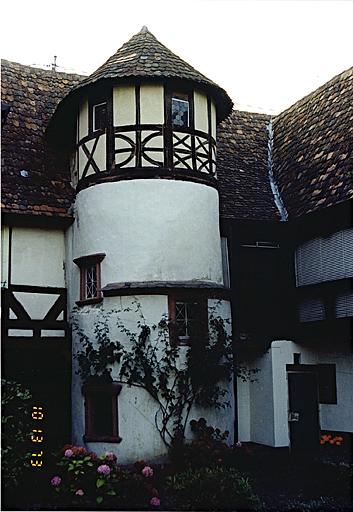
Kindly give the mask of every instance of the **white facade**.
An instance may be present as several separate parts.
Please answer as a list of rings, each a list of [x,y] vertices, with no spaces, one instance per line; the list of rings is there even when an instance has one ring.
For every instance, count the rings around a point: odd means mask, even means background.
[[[317,349],[309,348],[304,344],[296,344],[291,341],[273,341],[270,348],[263,356],[255,358],[248,362],[250,368],[259,370],[255,382],[238,382],[238,405],[239,439],[244,442],[249,441],[275,447],[286,447],[290,446],[288,415],[289,409],[286,364],[293,364],[293,354],[300,354],[300,362],[304,365],[313,365],[330,363],[336,365],[337,398],[337,404],[319,404],[319,425],[322,430],[330,430],[349,433],[353,432],[353,396],[352,392],[353,372],[353,354],[337,344],[332,350]]]
[[[128,463],[143,458],[150,461],[160,460],[167,455],[167,448],[162,441],[155,426],[155,416],[158,406],[146,391],[132,386],[123,385],[122,390],[118,398],[119,435],[123,440],[119,443],[95,442],[86,442],[87,447],[91,450],[100,453],[107,450],[115,452],[118,456],[121,463]],[[78,321],[85,333],[93,336],[94,325],[104,314],[108,313],[111,339],[117,339],[128,349],[132,342],[125,335],[121,334],[116,326],[116,317],[132,332],[138,332],[137,321],[140,317],[134,312],[136,308],[135,303],[139,304],[147,325],[157,324],[164,317],[168,317],[168,297],[164,295],[138,295],[130,297],[106,297],[102,306],[85,306],[77,312]],[[224,409],[216,410],[193,408],[190,413],[189,420],[205,417],[209,424],[219,428],[223,431],[228,430],[230,434],[228,442],[233,444],[234,418],[234,406]],[[85,429],[85,420],[84,401],[81,390],[82,382],[77,376],[73,380],[72,388],[73,428],[73,442],[81,446]],[[210,310],[215,308],[217,313],[225,319],[229,319],[231,314],[229,302],[225,301],[220,302],[213,299],[208,301]],[[233,384],[231,380],[222,384],[227,391],[226,400],[234,404]],[[73,353],[79,350],[80,344],[75,335],[73,341]],[[114,380],[119,380],[119,366],[113,368],[112,375]],[[180,347],[181,360],[188,347]],[[191,434],[189,425],[186,429],[186,438],[190,438]],[[74,359],[74,370],[78,369],[77,364]],[[122,311],[127,308],[132,308],[130,312]],[[109,314],[113,310],[119,312]]]

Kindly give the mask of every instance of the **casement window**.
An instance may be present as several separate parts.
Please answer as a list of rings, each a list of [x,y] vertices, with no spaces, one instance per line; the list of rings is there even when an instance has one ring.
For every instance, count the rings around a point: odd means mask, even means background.
[[[172,94],[172,124],[174,128],[186,128],[190,126],[190,106],[189,99],[188,95],[184,94]]]
[[[75,259],[74,262],[80,269],[80,298],[77,302],[78,305],[96,303],[102,301],[101,284],[101,261],[106,257],[104,253],[95,254],[86,256]]]
[[[93,105],[92,110],[92,125],[93,131],[102,130],[106,128],[107,126],[107,106],[106,102],[104,102]]]
[[[180,295],[181,296],[176,295],[174,296],[169,296],[169,307],[170,335],[172,340],[175,344],[188,345],[200,339],[207,334],[208,328],[208,322],[207,299],[199,298],[194,296]]]
[[[83,386],[82,391],[85,401],[85,429],[84,442],[121,442],[121,437],[119,436],[118,421],[118,399],[122,386],[116,382],[109,382],[102,384],[97,383],[93,384],[87,384]]]
[[[317,238],[309,241],[303,244],[296,249],[296,276],[297,286],[301,286],[353,277],[353,228],[337,232],[325,238]]]

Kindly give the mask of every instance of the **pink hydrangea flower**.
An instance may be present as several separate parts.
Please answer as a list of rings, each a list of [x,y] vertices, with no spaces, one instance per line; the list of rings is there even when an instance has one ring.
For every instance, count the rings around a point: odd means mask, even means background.
[[[160,503],[160,499],[157,497],[153,497],[150,501],[150,505],[155,507],[159,507],[161,502]]]
[[[116,461],[117,459],[114,453],[112,452],[107,452],[106,451],[105,456],[108,461]]]
[[[69,458],[73,456],[73,451],[71,449],[68,449],[64,452],[64,456]]]
[[[61,481],[61,477],[59,476],[54,476],[51,480],[51,485],[55,487],[58,487],[60,485]]]
[[[85,494],[83,490],[82,489],[78,489],[75,494],[75,495],[79,496],[83,496]]]
[[[108,475],[110,474],[110,470],[111,471],[109,466],[105,464],[102,464],[104,465],[100,465],[97,469],[97,472],[101,474]]]
[[[142,470],[142,472],[143,476],[148,477],[152,477],[153,475],[153,469],[149,466],[145,466]]]

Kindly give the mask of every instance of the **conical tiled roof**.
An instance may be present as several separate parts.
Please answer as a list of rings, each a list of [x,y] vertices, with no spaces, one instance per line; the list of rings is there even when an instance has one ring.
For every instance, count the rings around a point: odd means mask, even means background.
[[[232,111],[232,101],[224,90],[195,69],[172,52],[165,46],[157,40],[155,36],[144,26],[140,32],[136,34],[127,42],[101,66],[77,86],[73,90],[69,95],[76,94],[78,90],[89,87],[104,80],[115,80],[133,78],[145,78],[149,80],[174,79],[188,80],[197,84],[202,88],[207,89],[214,97],[218,106],[218,115],[219,119],[223,119]]]

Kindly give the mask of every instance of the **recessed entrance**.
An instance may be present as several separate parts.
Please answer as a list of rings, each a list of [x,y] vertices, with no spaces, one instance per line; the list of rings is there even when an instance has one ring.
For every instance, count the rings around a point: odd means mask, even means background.
[[[288,416],[290,436],[290,445],[292,453],[311,453],[316,451],[319,447],[319,425],[318,402],[318,396],[317,377],[314,372],[288,372],[289,409]]]

